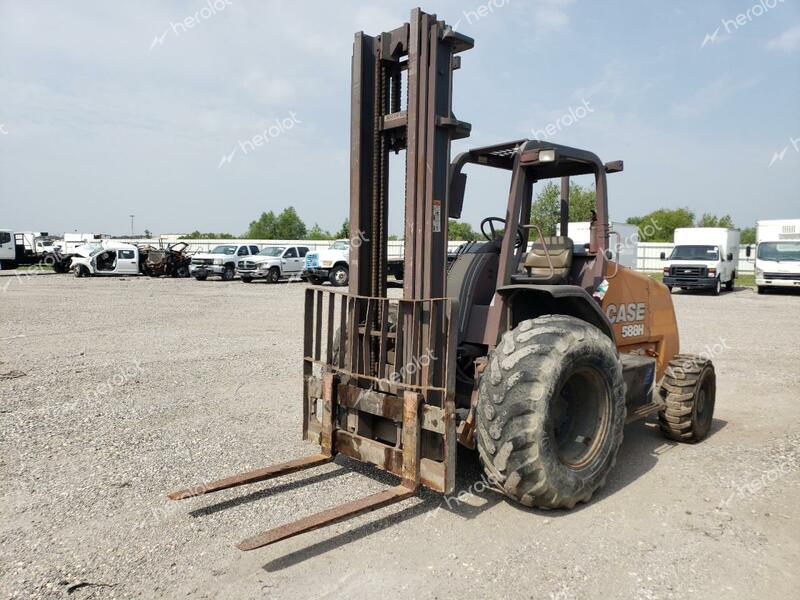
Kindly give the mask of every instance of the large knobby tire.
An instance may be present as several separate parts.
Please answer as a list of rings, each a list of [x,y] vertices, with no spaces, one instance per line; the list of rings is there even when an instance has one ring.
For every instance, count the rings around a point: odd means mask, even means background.
[[[547,508],[573,508],[577,502],[587,502],[595,491],[604,485],[608,474],[615,463],[618,449],[622,441],[626,412],[621,362],[613,342],[593,325],[573,317],[558,315],[548,315],[521,322],[515,329],[505,333],[501,342],[490,354],[488,367],[480,380],[477,410],[478,448],[480,457],[490,481],[507,495],[525,505]]]
[[[687,354],[678,354],[670,361],[661,384],[661,391],[666,403],[665,408],[659,414],[659,421],[662,434],[671,439],[684,442],[698,442],[706,437],[712,424],[716,390],[716,379],[714,367],[710,360]]]

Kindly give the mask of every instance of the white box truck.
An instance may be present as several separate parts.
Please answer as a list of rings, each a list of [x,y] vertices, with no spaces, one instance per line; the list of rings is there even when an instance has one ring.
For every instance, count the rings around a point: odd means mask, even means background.
[[[663,282],[671,290],[676,286],[683,290],[700,289],[710,290],[714,295],[719,295],[723,285],[729,291],[734,289],[739,253],[740,233],[737,229],[697,227],[693,228],[677,228],[674,232],[674,247],[668,258],[665,253],[661,253],[661,259],[667,261],[663,268]]]
[[[636,225],[618,222],[612,222],[609,227],[612,233],[609,237],[609,248],[612,254],[611,260],[622,266],[632,269],[637,269],[637,262],[639,231]],[[590,222],[569,222],[568,227],[568,237],[573,241],[574,253],[579,255],[587,253],[590,240]]]
[[[756,222],[756,237],[757,245],[755,261],[755,275],[757,290],[760,295],[770,288],[791,288],[800,289],[800,219],[790,219],[788,220],[761,220]],[[751,256],[751,248],[747,247],[747,255]]]

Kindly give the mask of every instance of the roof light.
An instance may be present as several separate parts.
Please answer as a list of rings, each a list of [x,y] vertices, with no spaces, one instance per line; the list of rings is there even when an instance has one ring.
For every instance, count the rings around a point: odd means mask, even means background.
[[[548,150],[540,150],[538,158],[540,162],[555,162],[555,149],[550,149]]]

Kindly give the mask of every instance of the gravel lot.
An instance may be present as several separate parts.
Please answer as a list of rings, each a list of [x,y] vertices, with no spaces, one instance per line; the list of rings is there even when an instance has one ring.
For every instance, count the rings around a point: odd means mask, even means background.
[[[84,279],[55,275],[0,279],[0,418],[2,454],[0,594],[4,597],[103,598],[119,597],[282,598],[370,597],[459,598],[794,598],[800,588],[800,432],[800,345],[800,295],[758,295],[745,288],[719,297],[675,294],[684,351],[712,350],[719,380],[713,435],[697,446],[667,443],[650,423],[629,425],[615,472],[593,501],[571,512],[526,510],[486,490],[461,503],[429,492],[360,518],[249,553],[235,550],[235,543],[272,526],[381,489],[395,479],[345,459],[303,474],[177,503],[165,500],[169,490],[314,452],[316,447],[300,441],[302,283],[270,285],[139,278]],[[468,490],[481,473],[473,453],[460,455],[458,490]]]

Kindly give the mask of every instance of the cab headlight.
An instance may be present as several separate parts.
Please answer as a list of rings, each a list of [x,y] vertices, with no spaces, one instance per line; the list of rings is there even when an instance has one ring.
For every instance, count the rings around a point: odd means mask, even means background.
[[[764,277],[764,273],[763,269],[757,268],[756,267],[755,272],[756,277],[762,278]]]
[[[214,260],[214,265],[223,265],[223,259],[219,258],[215,259]]]
[[[267,270],[269,266],[267,263],[260,263],[258,266],[258,270]]]
[[[708,276],[711,277],[715,277],[717,272],[716,268],[709,268],[708,271]]]
[[[333,261],[323,261],[322,263],[323,267],[330,267],[333,265]]]

